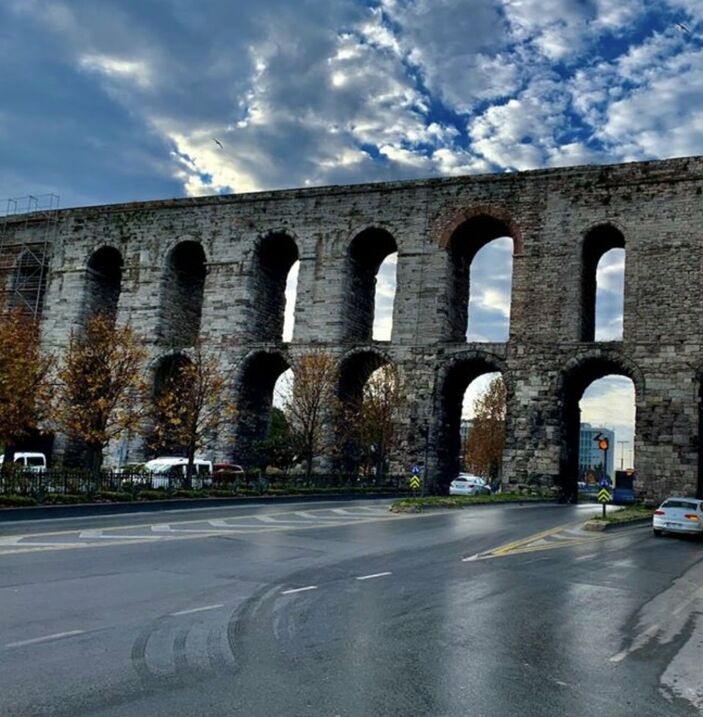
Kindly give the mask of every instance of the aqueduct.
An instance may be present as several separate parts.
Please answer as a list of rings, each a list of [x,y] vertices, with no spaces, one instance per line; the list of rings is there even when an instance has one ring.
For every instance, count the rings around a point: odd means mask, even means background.
[[[562,476],[573,471],[578,429],[578,402],[588,382],[614,372],[634,380],[637,412],[635,446],[640,486],[653,494],[702,492],[701,402],[703,360],[703,157],[618,165],[580,167],[491,175],[191,198],[62,210],[50,249],[41,323],[45,345],[60,352],[70,333],[96,307],[112,312],[118,322],[130,321],[149,346],[151,372],[168,352],[190,346],[197,335],[206,343],[223,346],[222,362],[236,370],[240,421],[211,448],[219,460],[239,458],[266,428],[274,383],[295,356],[321,347],[338,357],[341,390],[353,393],[374,368],[391,361],[399,370],[407,400],[399,420],[400,446],[395,459],[398,468],[426,461],[429,474],[445,478],[457,467],[459,396],[470,380],[488,371],[500,371],[506,382],[508,402],[504,473],[506,480],[523,481],[534,475]],[[470,264],[481,246],[501,235],[513,238],[510,338],[504,343],[465,342]],[[599,258],[611,248],[626,249],[623,340],[600,342],[594,336],[595,271]],[[397,251],[397,285],[391,341],[372,340],[374,290],[379,263]],[[286,277],[295,261],[300,261],[293,341],[282,341]],[[19,233],[42,233],[42,219],[30,222],[4,219],[5,254],[19,244]],[[129,446],[132,457],[142,450],[138,437]]]

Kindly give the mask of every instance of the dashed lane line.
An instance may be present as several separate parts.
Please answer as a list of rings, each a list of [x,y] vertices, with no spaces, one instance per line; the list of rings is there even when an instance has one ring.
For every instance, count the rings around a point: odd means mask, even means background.
[[[85,630],[71,630],[73,631],[68,631],[34,638],[10,643],[8,643],[4,646],[8,648],[13,648],[36,644],[44,643],[53,641],[82,634],[84,634]]]
[[[392,572],[388,571],[356,577],[355,579],[358,581],[364,581],[378,578],[390,575],[392,575]]]
[[[170,615],[174,617],[186,615],[219,609],[224,607],[224,604],[213,604],[215,605],[210,605],[183,610],[170,613]]]
[[[283,595],[287,595],[299,593],[318,589],[319,586],[313,585],[285,590],[280,593]]]

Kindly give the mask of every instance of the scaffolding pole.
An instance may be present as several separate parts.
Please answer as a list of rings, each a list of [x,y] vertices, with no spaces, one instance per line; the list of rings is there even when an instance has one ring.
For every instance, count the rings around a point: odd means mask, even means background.
[[[18,309],[39,320],[42,312],[50,257],[57,233],[59,220],[59,197],[55,193],[11,198],[0,200],[0,310]]]

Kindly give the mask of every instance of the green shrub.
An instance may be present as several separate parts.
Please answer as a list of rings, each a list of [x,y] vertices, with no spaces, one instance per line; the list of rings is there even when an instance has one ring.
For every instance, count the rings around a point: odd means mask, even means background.
[[[34,498],[29,496],[13,495],[0,496],[0,506],[7,507],[20,507],[37,505],[37,500]]]
[[[163,500],[169,497],[163,490],[155,490],[145,489],[147,490],[142,490],[137,493],[137,500],[143,500],[147,501],[152,500]]]
[[[79,504],[91,502],[92,498],[87,495],[66,493],[49,493],[44,496],[42,503],[47,505],[56,504]]]
[[[133,500],[133,496],[130,492],[107,491],[97,491],[94,496],[95,500],[109,502],[127,502]]]

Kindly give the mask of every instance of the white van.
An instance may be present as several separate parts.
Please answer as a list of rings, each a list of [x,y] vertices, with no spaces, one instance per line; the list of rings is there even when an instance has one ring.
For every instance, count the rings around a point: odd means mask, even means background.
[[[185,479],[187,470],[188,459],[181,457],[160,457],[146,462],[143,469],[148,473],[152,473],[152,488],[167,488],[171,479]],[[192,488],[201,488],[212,483],[212,462],[195,458],[193,465],[193,473],[191,482]]]
[[[47,463],[45,454],[37,452],[15,452],[13,460],[14,464],[30,472],[41,473],[46,471]],[[0,465],[4,464],[4,454],[0,456]]]

